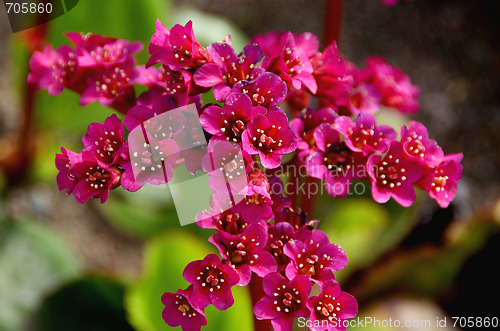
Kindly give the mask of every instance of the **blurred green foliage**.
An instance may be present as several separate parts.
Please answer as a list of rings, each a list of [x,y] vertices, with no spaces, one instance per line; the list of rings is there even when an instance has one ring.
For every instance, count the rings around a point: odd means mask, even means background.
[[[149,331],[164,330],[168,328],[164,322],[161,315],[163,308],[161,301],[161,295],[165,292],[175,292],[179,289],[185,289],[189,284],[182,277],[183,268],[191,261],[203,259],[208,253],[216,253],[215,248],[189,232],[180,230],[173,230],[164,234],[158,235],[150,239],[146,248],[143,278],[129,289],[126,296],[126,306],[131,322],[138,331]],[[246,288],[235,286],[232,291],[236,302],[232,307],[225,311],[219,311],[212,307],[206,308],[206,316],[209,323],[203,330],[242,330],[252,330],[252,308]]]
[[[77,277],[81,269],[66,243],[52,229],[33,221],[13,222],[0,219],[0,330],[7,331],[18,331],[23,325],[27,317],[37,308],[41,301],[49,292],[53,291],[61,284]]]
[[[37,325],[37,330],[44,331],[64,331],[68,330],[77,331],[129,331],[133,330],[132,326],[128,323],[123,305],[124,285],[114,280],[93,276],[91,277],[85,277],[67,285],[49,297],[33,319],[33,324]]]

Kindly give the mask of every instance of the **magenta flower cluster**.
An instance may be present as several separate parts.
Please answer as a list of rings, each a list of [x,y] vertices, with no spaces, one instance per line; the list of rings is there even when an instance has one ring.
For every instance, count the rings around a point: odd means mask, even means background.
[[[57,181],[59,187],[82,204],[93,197],[105,202],[110,191],[120,186],[129,191],[136,191],[146,183],[158,184],[170,181],[173,168],[182,164],[193,174],[202,169],[226,166],[228,155],[232,157],[240,151],[245,165],[231,168],[231,175],[243,180],[236,181],[242,201],[229,208],[217,191],[226,189],[227,181],[213,175],[208,183],[214,191],[211,200],[211,210],[199,213],[196,220],[199,227],[215,229],[215,234],[209,240],[220,252],[187,264],[182,277],[190,284],[187,289],[162,295],[163,317],[169,326],[181,326],[185,330],[198,330],[207,323],[203,310],[210,304],[221,310],[229,309],[234,302],[231,289],[261,279],[264,295],[254,305],[255,318],[270,321],[276,330],[292,330],[294,317],[307,317],[312,321],[323,320],[336,321],[354,317],[357,313],[356,299],[341,290],[333,274],[347,265],[347,254],[328,238],[284,193],[284,181],[275,175],[285,155],[295,153],[285,165],[305,168],[308,176],[322,180],[326,192],[333,197],[341,198],[349,194],[353,181],[363,181],[369,184],[374,201],[385,203],[391,198],[403,206],[410,206],[416,199],[415,187],[423,189],[444,209],[454,199],[462,172],[462,154],[445,154],[435,140],[430,139],[424,124],[412,121],[398,131],[389,126],[377,123],[375,113],[384,105],[404,114],[413,114],[419,110],[419,90],[400,70],[379,57],[367,58],[365,68],[359,68],[340,56],[335,41],[320,51],[318,38],[312,33],[273,32],[257,36],[238,54],[232,47],[230,38],[204,48],[197,40],[190,21],[184,26],[176,25],[169,30],[158,20],[148,49],[151,56],[145,66],[136,65],[133,55],[141,50],[142,44],[91,34],[67,33],[74,46],[64,45],[52,50],[49,46],[31,56],[29,82],[54,95],[67,88],[80,94],[80,105],[96,101],[123,114],[121,118],[114,114],[101,123],[92,123],[82,140],[84,148],[78,153],[62,148],[62,153],[56,155]],[[177,142],[187,140],[208,141],[207,147],[184,149]],[[189,104],[196,105],[197,114],[168,112]],[[203,104],[200,97],[205,93],[212,93],[216,103]],[[146,141],[139,146],[132,136],[136,132],[146,135]],[[322,289],[319,296],[309,296],[314,283]],[[136,85],[142,85],[143,92],[136,96]],[[171,115],[155,121],[159,114]],[[327,330],[344,330],[332,327]]]
[[[252,195],[242,206],[266,204],[270,211],[256,213],[256,208],[242,208],[238,205],[215,216],[200,219],[197,223],[200,227],[214,229],[216,233],[208,239],[218,250],[219,256],[210,253],[202,260],[192,262],[187,265],[183,274],[185,280],[190,283],[188,289],[175,293],[165,293],[162,298],[165,308],[162,315],[169,326],[182,326],[184,330],[197,330],[208,322],[204,317],[204,309],[211,304],[222,311],[233,305],[234,301],[231,290],[234,285],[246,286],[257,278],[262,279],[262,285],[265,295],[254,305],[254,313],[257,319],[270,320],[275,330],[292,330],[295,317],[308,317],[312,321],[329,321],[331,325],[340,324],[339,321],[356,316],[358,307],[355,298],[340,290],[340,286],[335,280],[334,272],[344,268],[348,263],[347,255],[341,247],[331,242],[323,231],[316,229],[317,221],[309,221],[306,214],[292,208],[290,200],[279,192],[270,191],[271,186],[279,187],[282,183],[276,176],[269,179],[259,170],[253,170],[250,174],[251,180],[249,184]],[[316,284],[322,289],[319,296],[310,296],[312,284]]]

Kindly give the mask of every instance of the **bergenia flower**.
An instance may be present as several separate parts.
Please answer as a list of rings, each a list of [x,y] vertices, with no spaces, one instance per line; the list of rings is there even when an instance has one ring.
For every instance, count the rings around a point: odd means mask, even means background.
[[[156,30],[152,37],[148,50],[151,55],[146,66],[148,67],[158,63],[168,66],[172,70],[177,71],[183,68],[193,68],[198,67],[208,62],[211,62],[211,57],[205,48],[201,46],[194,35],[192,25],[192,21],[188,21],[184,27],[177,24],[170,30],[167,29],[158,19],[156,22]]]
[[[56,154],[55,163],[57,170],[59,171],[56,178],[58,187],[60,191],[66,190],[66,194],[68,195],[72,193],[74,187],[77,183],[76,178],[72,175],[70,175],[70,170],[72,165],[76,164],[79,160],[79,154],[65,148],[61,147],[62,154]]]
[[[297,138],[294,132],[288,128],[288,120],[286,114],[278,109],[270,112],[266,115],[257,115],[249,122],[247,127],[242,136],[242,148],[251,155],[259,155],[262,165],[266,168],[270,169],[277,168],[281,161],[282,155],[293,152],[297,147]]]
[[[83,203],[87,201],[91,198],[100,198],[102,204],[107,200],[110,190],[114,189],[120,185],[120,178],[122,171],[116,167],[107,165],[97,160],[96,156],[92,151],[84,150],[79,154],[77,163],[71,165],[69,172],[69,177],[74,178],[76,184],[73,189],[73,195],[79,203]]]
[[[208,63],[197,69],[193,77],[196,84],[203,87],[214,87],[213,92],[214,96],[217,101],[224,101],[234,85],[241,81],[249,81],[253,80],[265,70],[260,67],[264,55],[262,49],[257,45],[252,44],[245,46],[242,53],[237,56],[231,46],[225,42],[220,43],[215,43],[209,46],[208,50],[211,54],[213,59],[213,63]]]
[[[201,219],[196,222],[199,227],[203,228],[216,229],[227,233],[233,235],[238,235],[242,233],[245,228],[250,224],[244,220],[241,214],[237,213],[230,209],[227,209],[221,213],[205,218],[201,215],[200,216]]]
[[[345,320],[355,317],[358,312],[358,307],[356,299],[351,295],[342,291],[338,283],[334,280],[329,280],[321,285],[321,293],[317,296],[313,296],[308,299],[306,305],[310,311],[309,319],[312,331],[345,331],[346,327]]]
[[[379,111],[382,98],[376,87],[372,84],[368,83],[364,83],[355,87],[350,90],[349,100],[348,104],[346,108],[348,109],[350,114],[357,115],[363,113],[374,113]]]
[[[136,65],[135,68],[137,75],[135,82],[137,84],[146,86],[150,89],[154,87],[159,87],[164,90],[165,84],[166,79],[164,71],[154,67],[147,68],[143,65]]]
[[[335,120],[338,116],[332,108],[327,107],[317,110],[312,108],[308,108],[302,111],[299,116],[290,120],[289,125],[290,129],[293,130],[298,137],[298,156],[300,161],[304,162],[305,158],[313,153],[316,147],[316,143],[314,137],[314,131],[320,124],[325,123],[333,124]]]
[[[372,73],[372,83],[376,86],[382,97],[382,104],[387,106],[396,108],[400,113],[416,113],[419,108],[419,90],[401,70],[388,64],[386,60],[380,57],[371,57],[366,60],[367,68]]]
[[[208,146],[208,152],[202,157],[201,164],[203,171],[209,175],[209,187],[215,192],[219,192],[231,197],[235,203],[239,202],[244,198],[245,194],[244,189],[247,185],[247,175],[244,153],[237,144],[225,141],[210,139]]]
[[[335,121],[335,127],[337,131],[345,137],[344,142],[351,150],[362,153],[366,156],[375,153],[383,154],[388,149],[389,143],[397,138],[397,132],[388,125],[377,125],[375,117],[371,114],[363,113],[353,122],[348,116],[340,116]]]
[[[130,131],[134,130],[137,126],[145,125],[149,121],[149,127],[152,129],[152,125],[162,122],[171,122],[161,128],[157,128],[161,131],[156,130],[149,130],[149,133],[159,140],[163,138],[170,138],[174,132],[177,132],[183,128],[186,124],[186,120],[181,113],[177,111],[168,114],[164,114],[168,111],[179,107],[174,97],[166,95],[159,95],[161,96],[154,97],[150,105],[137,105],[129,109],[129,110],[125,115],[123,121],[125,127]]]
[[[89,125],[87,132],[82,139],[83,144],[88,150],[92,151],[101,162],[111,165],[117,165],[128,159],[128,147],[124,142],[124,130],[122,122],[115,114],[113,114],[105,120],[104,124],[100,123],[93,123]]]
[[[130,159],[136,184],[142,186],[148,183],[155,185],[165,184],[173,178],[173,166],[179,156],[179,147],[173,139],[168,139],[157,140],[147,133],[144,135],[141,127],[138,127],[129,133],[128,140]]]
[[[243,80],[235,84],[232,89],[232,93],[242,93],[248,95],[251,99],[253,106],[261,106],[270,109],[273,107],[277,106],[284,101],[287,95],[287,87],[285,82],[278,76],[270,72],[266,72],[261,74],[255,79],[251,81]]]
[[[103,66],[108,68],[129,61],[133,59],[132,56],[142,50],[143,46],[141,42],[130,42],[126,40],[114,40],[114,41],[106,43],[102,45],[89,42],[81,43],[77,45],[79,66],[87,68],[92,67]]]
[[[266,58],[265,65],[266,70],[277,74],[286,82],[296,89],[307,89],[313,94],[315,94],[317,90],[317,84],[313,76],[313,68],[305,49],[298,48],[296,42],[294,35],[290,32],[286,32],[280,36],[275,47],[279,51],[279,55],[271,59]]]
[[[411,121],[408,128],[405,126],[401,126],[401,141],[405,153],[409,158],[417,160],[429,168],[434,168],[438,166],[444,155],[442,150],[435,140],[429,139],[427,128],[422,124],[415,121]]]
[[[134,69],[134,65],[132,61],[128,61],[109,68],[102,67],[98,67],[89,74],[87,78],[88,86],[82,93],[79,101],[80,105],[86,105],[97,100],[102,106],[110,106],[125,114],[131,107],[135,105],[135,91],[132,84],[136,77],[137,73]]]
[[[264,250],[267,243],[268,237],[266,226],[261,224],[251,224],[239,235],[233,235],[223,232],[218,232],[208,239],[209,241],[217,247],[222,258],[233,268],[237,271],[240,277],[238,285],[245,286],[249,283],[253,272],[257,274],[259,277],[263,277],[272,272],[277,272],[277,266],[276,262],[270,253]]]
[[[318,87],[316,95],[324,105],[335,107],[348,104],[350,92],[354,82],[353,78],[347,71],[345,62],[338,54],[338,49],[335,41],[326,47],[324,51],[311,59],[314,69],[313,75]]]
[[[253,170],[248,176],[248,185],[241,190],[238,195],[245,198],[234,207],[233,210],[239,213],[250,223],[255,223],[261,221],[267,221],[274,216],[272,207],[273,201],[269,191],[270,187],[267,177],[261,170]]]
[[[300,275],[294,278],[290,281],[277,273],[272,273],[263,278],[263,288],[266,296],[256,303],[254,307],[254,313],[258,320],[270,319],[274,330],[281,331],[292,331],[295,317],[305,317],[309,315],[309,310],[305,305],[311,290],[311,283],[306,276]]]
[[[345,142],[341,140],[339,133],[335,128],[333,124],[327,123],[323,123],[316,128],[314,132],[314,137],[317,147],[316,151],[307,157],[305,160],[306,169],[309,175],[315,178],[323,179],[325,183],[325,187],[329,195],[336,197],[343,197],[347,195],[350,188],[351,180],[356,179],[361,179],[365,174],[364,163],[366,159],[362,153],[350,150]]]
[[[235,94],[228,95],[228,97],[222,107],[214,105],[207,107],[200,116],[200,121],[204,130],[218,138],[232,142],[238,143],[241,142],[242,133],[246,130],[248,122],[257,115],[263,115],[268,111],[263,107],[254,107],[249,97],[244,94]]]
[[[412,185],[424,175],[424,166],[417,161],[409,158],[403,150],[402,144],[398,141],[392,141],[387,154],[383,157],[375,153],[369,157],[366,165],[367,171],[371,180],[372,194],[374,200],[380,203],[385,203],[392,197],[400,204],[405,207],[409,207],[415,200],[416,196],[415,190]]]
[[[201,326],[205,326],[207,322],[205,315],[204,310],[199,308],[191,302],[190,297],[192,293],[192,285],[187,290],[178,290],[176,293],[166,292],[162,295],[161,300],[164,306],[165,306],[162,312],[162,316],[166,324],[172,327],[181,326],[183,331],[201,331]]]
[[[298,275],[304,275],[309,276],[310,280],[320,284],[329,279],[334,279],[333,272],[342,269],[347,265],[348,259],[346,254],[340,246],[330,242],[327,235],[322,231],[314,229],[310,238],[304,242],[297,240],[289,241],[284,248],[284,252],[291,260],[286,269],[286,276],[290,279]]]
[[[272,254],[276,261],[278,265],[278,271],[285,271],[286,267],[290,261],[289,257],[285,255],[283,249],[286,243],[295,238],[294,235],[295,231],[292,225],[286,222],[280,222],[276,224],[268,227],[268,232],[269,236],[267,245],[266,250]]]
[[[97,47],[102,47],[107,44],[113,43],[118,40],[118,38],[105,36],[97,34],[91,33],[69,32],[64,33],[68,39],[75,45],[76,49],[80,50],[83,49],[87,50],[91,50]]]
[[[38,89],[47,89],[50,95],[56,95],[62,92],[64,88],[71,84],[78,70],[78,63],[75,51],[69,45],[63,45],[55,49],[51,49],[50,45],[46,45],[42,51],[35,51],[32,56],[29,63],[31,71],[28,76],[28,82],[37,86]]]
[[[453,154],[445,155],[439,165],[434,169],[427,169],[425,176],[417,183],[428,192],[431,198],[435,199],[441,208],[445,208],[448,207],[455,197],[457,192],[457,184],[462,175],[463,168],[460,162],[463,157],[463,153]]]
[[[195,307],[204,308],[212,304],[219,310],[225,310],[233,305],[234,299],[231,290],[232,286],[236,285],[240,279],[238,273],[229,266],[221,263],[220,258],[214,254],[209,254],[202,260],[191,261],[184,270],[183,275],[184,279],[193,285],[193,289],[189,299]]]

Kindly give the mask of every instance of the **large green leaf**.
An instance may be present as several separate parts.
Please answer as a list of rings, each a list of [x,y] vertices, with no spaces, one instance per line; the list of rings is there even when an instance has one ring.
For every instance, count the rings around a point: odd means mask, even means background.
[[[374,202],[371,198],[359,197],[354,197],[341,200],[334,204],[329,213],[319,225],[329,236],[331,241],[343,247],[349,258],[349,264],[346,268],[336,273],[339,280],[346,277],[352,272],[369,264],[386,251],[392,248],[404,238],[415,224],[415,220],[413,215],[414,207],[408,208],[403,208],[393,201],[383,205]]]
[[[64,331],[68,330],[77,331],[132,331],[133,329],[126,320],[125,311],[123,304],[124,286],[120,283],[109,279],[92,276],[81,279],[62,288],[50,296],[44,303],[33,319],[33,323],[38,331]]]
[[[185,267],[190,261],[203,259],[208,253],[215,253],[215,248],[209,246],[206,242],[187,232],[179,230],[173,231],[154,237],[150,240],[146,248],[143,279],[128,289],[126,296],[126,306],[131,324],[139,331],[152,331],[169,329],[162,318],[163,305],[160,298],[164,292],[176,292],[179,288],[184,289],[189,285],[182,277],[182,273]],[[225,311],[219,311],[211,307],[206,309],[208,324],[204,329],[221,331],[226,330],[251,330],[252,322],[252,310],[249,297],[246,289],[236,286],[232,288],[235,301],[234,306]]]
[[[66,245],[57,234],[45,226],[34,222],[23,222],[21,223],[0,223],[0,331],[19,330],[27,316],[35,310],[44,296],[61,284],[77,276],[80,269],[77,262]]]

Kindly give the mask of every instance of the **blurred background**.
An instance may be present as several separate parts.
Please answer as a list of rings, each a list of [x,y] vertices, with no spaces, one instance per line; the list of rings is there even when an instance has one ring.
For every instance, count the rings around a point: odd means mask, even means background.
[[[90,122],[103,121],[112,111],[96,104],[80,108],[77,95],[67,91],[53,98],[44,91],[34,94],[26,84],[29,57],[33,50],[48,42],[55,46],[68,43],[63,34],[68,31],[90,32],[143,42],[146,50],[158,17],[168,27],[191,19],[199,41],[206,46],[231,34],[237,51],[255,34],[275,30],[310,31],[324,38],[324,21],[332,18],[323,0],[149,0],[124,2],[119,0],[84,0],[64,15],[38,28],[12,33],[4,7],[0,6],[0,214],[0,330],[139,330],[147,331],[168,329],[161,318],[161,293],[187,287],[181,273],[188,262],[216,251],[206,240],[212,233],[194,225],[180,227],[168,191],[163,188],[150,188],[131,194],[120,189],[112,192],[106,205],[93,200],[83,206],[56,189],[54,157],[62,145],[75,151],[81,149],[81,138]],[[368,195],[336,200],[322,195],[311,218],[321,219],[319,227],[328,233],[332,241],[344,247],[350,259],[347,269],[338,272],[337,278],[343,289],[357,297],[361,315],[384,320],[431,321],[431,329],[437,328],[435,321],[447,318],[447,329],[453,329],[453,316],[500,317],[499,304],[492,304],[500,295],[500,269],[495,267],[500,251],[500,145],[498,141],[500,122],[500,3],[496,0],[425,0],[403,1],[390,9],[377,0],[349,0],[344,3],[339,51],[359,67],[367,56],[380,55],[403,70],[421,90],[421,112],[404,119],[389,110],[379,115],[383,121],[397,123],[415,119],[424,123],[446,153],[464,152],[464,172],[456,199],[448,209],[439,209],[434,201],[421,193],[412,208],[404,208],[392,202],[382,205],[374,203]],[[251,302],[245,288],[236,288],[234,306],[225,312],[207,308],[208,330],[252,330]],[[139,63],[145,63],[149,55],[145,49],[137,57]],[[389,329],[370,325],[363,329]]]

